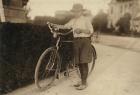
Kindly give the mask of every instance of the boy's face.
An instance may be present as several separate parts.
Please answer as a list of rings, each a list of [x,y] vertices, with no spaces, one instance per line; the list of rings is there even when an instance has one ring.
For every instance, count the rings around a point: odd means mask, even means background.
[[[81,16],[82,14],[81,10],[80,12],[76,12],[74,13],[74,17],[77,18]]]

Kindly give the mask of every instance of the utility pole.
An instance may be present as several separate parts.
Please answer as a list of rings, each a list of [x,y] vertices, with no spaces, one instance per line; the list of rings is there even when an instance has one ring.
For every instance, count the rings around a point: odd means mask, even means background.
[[[1,22],[5,22],[6,21],[5,18],[4,10],[3,6],[3,2],[4,1],[0,0],[0,16]]]

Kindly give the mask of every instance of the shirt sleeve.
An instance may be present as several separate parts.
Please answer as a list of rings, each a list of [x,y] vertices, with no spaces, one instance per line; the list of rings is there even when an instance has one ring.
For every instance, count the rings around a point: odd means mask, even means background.
[[[72,24],[73,26],[71,19],[69,22],[64,25],[58,25],[59,28],[64,29],[68,28],[72,28]]]
[[[71,20],[63,26],[66,26],[64,27],[72,28],[73,26],[73,20]]]

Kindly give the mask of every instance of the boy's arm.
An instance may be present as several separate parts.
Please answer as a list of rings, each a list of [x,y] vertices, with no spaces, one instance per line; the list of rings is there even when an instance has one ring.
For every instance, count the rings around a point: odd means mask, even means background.
[[[72,27],[72,21],[70,21],[64,25],[56,25],[56,28],[63,29],[71,29]]]

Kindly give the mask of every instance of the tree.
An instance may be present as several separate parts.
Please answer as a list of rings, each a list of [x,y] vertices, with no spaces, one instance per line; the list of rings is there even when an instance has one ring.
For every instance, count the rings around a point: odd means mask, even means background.
[[[130,29],[130,25],[131,15],[129,13],[125,13],[124,16],[123,16],[117,21],[116,26],[119,27],[119,33],[129,33]]]
[[[101,10],[93,19],[93,23],[92,21],[93,25],[95,31],[99,31],[103,32],[107,30],[108,19],[107,18],[107,14],[105,13]]]
[[[63,25],[67,23],[71,18],[71,16],[68,16],[63,19],[59,19],[55,17],[49,16],[36,16],[34,20],[33,19],[33,23],[40,25],[44,25],[48,22],[52,22],[51,23]]]
[[[45,25],[48,21],[51,22],[52,22],[56,20],[52,17],[48,16],[36,16],[34,20],[33,19],[33,23],[40,25]]]

